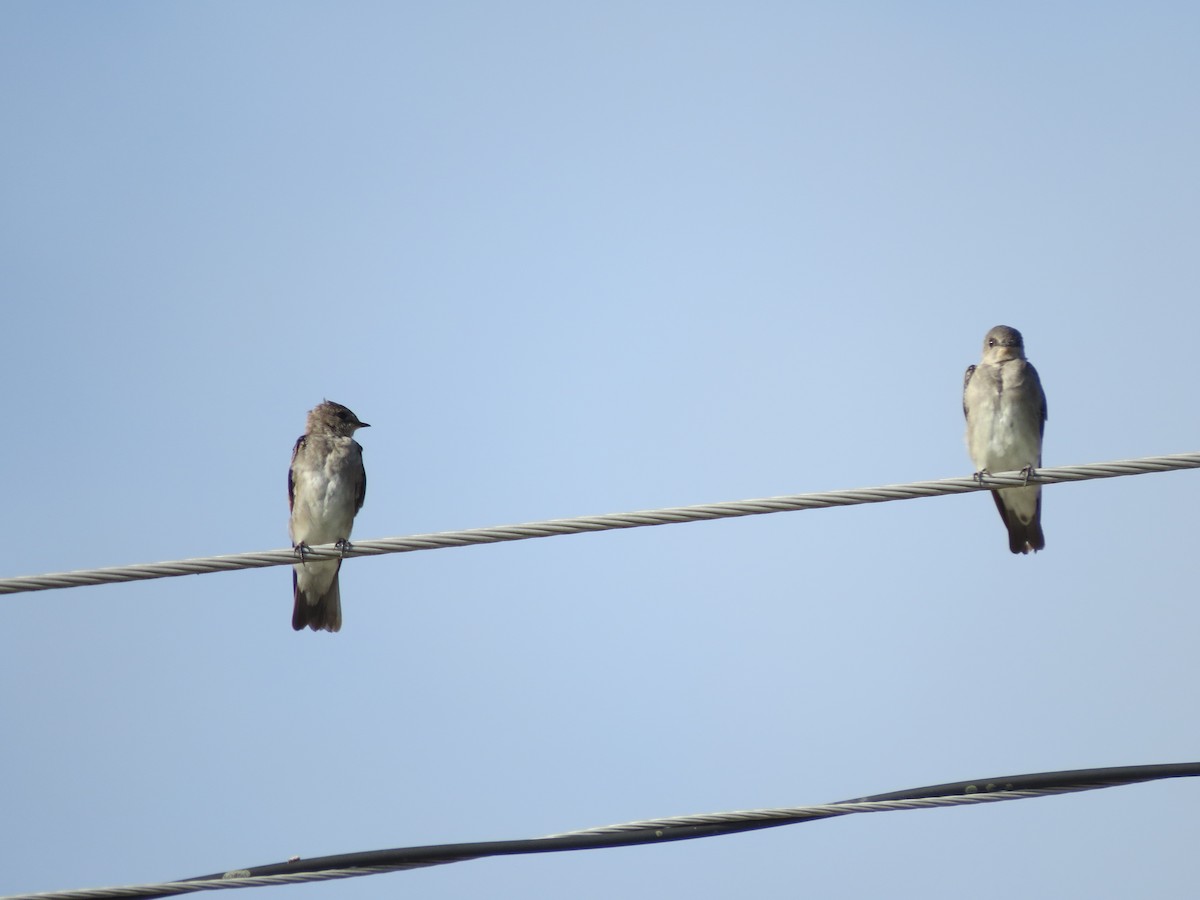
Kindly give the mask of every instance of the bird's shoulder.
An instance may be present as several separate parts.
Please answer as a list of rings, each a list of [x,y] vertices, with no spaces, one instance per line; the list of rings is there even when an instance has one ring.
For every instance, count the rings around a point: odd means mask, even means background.
[[[976,373],[978,366],[972,363],[965,371],[963,381],[963,395],[962,399],[964,416],[969,417],[969,393],[972,380]]]
[[[1024,364],[1023,371],[1023,379],[1031,395],[1035,397],[1040,407],[1040,421],[1044,424],[1048,417],[1048,408],[1045,393],[1038,373],[1035,367],[1026,360],[1021,360]]]
[[[354,469],[356,482],[355,489],[355,512],[361,509],[365,501],[366,483],[366,476],[365,467],[362,460],[362,447],[357,442],[352,440],[353,448],[356,454],[354,461],[356,464]]]
[[[288,481],[289,510],[293,508],[294,504],[295,486],[295,466],[297,458],[305,444],[306,436],[302,435],[297,440],[294,445],[291,458],[291,462],[289,466]]]
[[[1034,365],[1026,359],[1019,359],[1010,361],[1004,374],[1004,380],[1006,384],[1011,384],[1016,387],[1023,387],[1035,393],[1042,393],[1040,377]]]
[[[1012,396],[1021,407],[1034,416],[1044,432],[1044,424],[1048,417],[1046,398],[1037,369],[1027,359],[1015,359],[1005,363],[1005,368],[1002,375],[1002,383],[1006,394]]]

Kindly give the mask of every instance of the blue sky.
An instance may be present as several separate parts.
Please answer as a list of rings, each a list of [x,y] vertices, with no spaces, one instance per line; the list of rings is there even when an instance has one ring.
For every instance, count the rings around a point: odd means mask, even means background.
[[[0,7],[0,230],[8,397],[0,575],[18,575],[285,546],[287,463],[307,410],[327,396],[374,426],[360,435],[370,481],[357,539],[560,517],[966,475],[960,379],[991,325],[1018,326],[1048,393],[1047,466],[1200,450],[1194,368],[1198,312],[1200,14],[1189,4],[574,3],[14,3]],[[11,596],[0,636],[0,872],[2,893],[151,881],[305,856],[414,844],[527,837],[638,818],[835,800],[932,783],[1065,768],[1194,760],[1200,741],[1195,709],[1197,475],[1185,472],[1047,488],[1044,554],[1013,558],[990,498],[978,495],[355,560],[342,567],[345,626],[339,635],[292,633],[290,575],[282,568]],[[486,861],[289,890],[289,896],[729,897],[858,896],[1181,896],[1194,890],[1192,823],[1200,786],[1184,781],[974,809],[866,816],[671,846]]]

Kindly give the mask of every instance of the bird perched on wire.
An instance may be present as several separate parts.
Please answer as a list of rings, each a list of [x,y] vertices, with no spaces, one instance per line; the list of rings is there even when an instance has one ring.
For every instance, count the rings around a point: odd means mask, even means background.
[[[342,621],[338,575],[342,559],[305,560],[305,550],[311,545],[338,543],[344,551],[350,547],[349,541],[353,520],[365,499],[366,479],[361,447],[352,437],[355,431],[370,425],[360,421],[350,409],[338,403],[324,401],[308,413],[305,433],[297,440],[293,450],[288,482],[290,515],[289,528],[291,539],[301,561],[293,566],[294,609],[292,627],[299,631],[307,626],[314,630],[340,631]]]
[[[989,473],[1021,470],[1028,476],[1040,465],[1044,427],[1047,416],[1046,398],[1036,369],[1026,360],[1022,335],[1010,326],[995,326],[984,337],[982,361],[967,368],[964,380],[963,407],[966,420],[966,442],[979,479]],[[1009,549],[1015,554],[1041,550],[1046,546],[1041,524],[1041,487],[1036,485],[993,490],[992,495],[1009,535]]]

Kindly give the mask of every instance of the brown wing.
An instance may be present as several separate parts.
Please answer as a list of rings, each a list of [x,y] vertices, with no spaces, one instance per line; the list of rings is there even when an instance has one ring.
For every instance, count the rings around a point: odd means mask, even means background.
[[[355,512],[360,511],[365,501],[366,483],[366,477],[365,468],[362,462],[362,447],[356,442],[354,442],[359,456],[359,463],[357,475],[357,482],[355,496]]]
[[[971,365],[966,369],[963,382],[963,410],[965,418],[969,417],[966,400],[966,389],[976,369],[976,365]]]
[[[1035,408],[1028,411],[1029,416],[1033,417],[1039,431],[1039,435],[1044,436],[1045,423],[1048,417],[1048,411],[1045,393],[1040,381],[1040,377],[1035,367],[1027,361],[1021,361],[1019,385],[1027,397],[1036,403]]]
[[[288,485],[289,511],[293,510],[294,502],[294,466],[296,458],[305,441],[305,436],[301,436],[296,442],[294,446],[288,476]]]
[[[1029,365],[1029,372],[1033,381],[1036,385],[1038,394],[1040,399],[1040,432],[1044,437],[1044,431],[1045,423],[1048,418],[1048,407],[1045,393],[1040,381],[1040,377],[1033,366]]]

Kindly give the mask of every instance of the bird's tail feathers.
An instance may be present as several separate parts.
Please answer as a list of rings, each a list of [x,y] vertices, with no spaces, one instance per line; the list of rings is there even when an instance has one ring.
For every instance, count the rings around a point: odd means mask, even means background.
[[[1045,540],[1040,521],[1041,511],[1041,494],[1039,489],[1037,496],[1033,517],[1027,522],[1023,521],[1001,496],[1002,491],[993,491],[992,495],[998,510],[1008,532],[1010,551],[1014,554],[1027,554],[1031,551],[1036,552],[1045,549]],[[1016,490],[1027,490],[1025,487]]]
[[[342,623],[339,580],[336,572],[326,592],[317,597],[300,589],[297,573],[293,570],[294,606],[292,624],[293,629],[298,631],[308,627],[315,631],[324,630],[331,632],[339,632]]]

